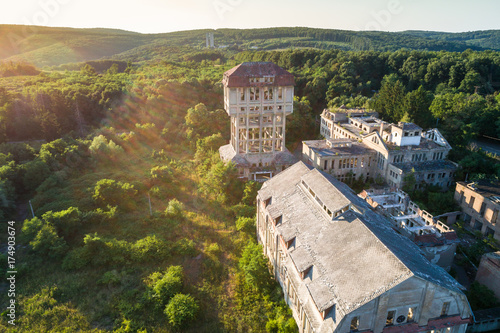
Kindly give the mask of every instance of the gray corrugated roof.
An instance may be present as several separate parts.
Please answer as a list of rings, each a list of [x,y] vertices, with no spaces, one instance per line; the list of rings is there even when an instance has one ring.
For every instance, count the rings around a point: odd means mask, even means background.
[[[230,144],[219,147],[219,152],[220,156],[223,161],[227,162],[231,161],[232,162],[237,166],[242,167],[251,167],[251,163],[247,160],[241,155],[236,153],[233,148],[231,144]]]
[[[352,145],[349,147],[346,146],[342,147],[329,147],[326,140],[317,140],[303,141],[303,144],[307,146],[314,151],[317,155],[325,157],[330,156],[348,156],[353,155],[376,154],[376,151],[370,148],[366,145],[355,140],[337,139],[331,139],[332,143],[348,142]]]
[[[302,272],[304,271],[311,266],[314,261],[314,259],[311,254],[305,246],[300,246],[296,248],[289,252],[290,257],[294,263],[296,268],[297,268],[298,272]]]
[[[271,206],[278,207],[283,213],[283,221],[277,230],[286,239],[291,239],[292,234],[296,235],[296,249],[290,252],[290,256],[300,270],[312,265],[315,273],[314,281],[303,280],[318,309],[322,311],[335,303],[345,312],[351,311],[359,307],[412,276],[416,276],[458,292],[461,286],[441,268],[432,264],[420,254],[419,248],[405,237],[398,234],[392,229],[390,221],[370,209],[367,204],[346,186],[329,175],[311,168],[300,162],[266,182],[259,192],[260,197],[272,196]],[[324,213],[322,209],[300,184],[301,179],[308,180],[322,200],[340,206],[346,203],[351,203],[365,211],[363,215],[350,211],[332,220]]]
[[[317,169],[314,169],[309,172],[300,178],[315,192],[315,193],[326,206],[333,212],[335,212],[341,209],[350,204],[350,202],[332,183],[325,181],[324,177],[321,174]]]
[[[437,160],[435,161],[412,162],[390,163],[394,166],[406,172],[410,172],[414,169],[417,172],[427,171],[429,172],[443,170],[456,170],[458,165],[448,160]]]

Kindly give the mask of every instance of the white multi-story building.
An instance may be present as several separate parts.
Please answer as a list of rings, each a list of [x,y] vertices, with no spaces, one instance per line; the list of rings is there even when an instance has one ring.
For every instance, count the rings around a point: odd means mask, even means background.
[[[345,185],[332,176],[299,162],[264,183],[257,196],[257,238],[270,262],[275,277],[282,287],[285,300],[290,307],[301,333],[363,332],[382,333],[411,332],[464,333],[472,315],[470,307],[460,285],[440,267],[432,264],[422,256],[418,247],[407,238],[394,231],[389,220],[371,209],[369,205]]]
[[[240,176],[246,178],[254,180],[265,180],[270,178],[276,173],[297,161],[285,148],[285,138],[286,116],[293,112],[294,83],[294,76],[272,62],[245,62],[224,73],[223,83],[224,87],[224,106],[226,111],[231,118],[231,143],[219,149],[222,160],[234,162],[240,171]]]
[[[362,155],[348,153],[344,155],[336,151],[333,155],[327,153],[329,149],[318,149],[319,144],[314,141],[304,141],[303,155],[304,161],[325,171],[330,172],[337,177],[345,178],[347,174],[363,175],[373,178],[380,175],[391,187],[400,188],[404,185],[404,177],[413,173],[416,190],[425,184],[435,185],[445,189],[453,184],[454,174],[459,165],[446,159],[451,147],[446,140],[436,128],[425,131],[420,127],[412,123],[389,124],[377,118],[376,114],[360,109],[351,110],[347,109],[340,109],[335,112],[325,110],[321,116],[321,133],[326,139],[328,144],[333,147],[339,142],[349,139],[360,143],[352,147],[367,147],[375,157],[373,161],[365,150]],[[361,162],[363,158],[368,158],[368,163],[363,163],[363,167],[348,168],[340,168],[346,158],[356,158]]]

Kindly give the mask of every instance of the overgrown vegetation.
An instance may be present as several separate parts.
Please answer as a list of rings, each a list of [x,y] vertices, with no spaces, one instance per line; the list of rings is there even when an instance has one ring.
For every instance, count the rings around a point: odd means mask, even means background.
[[[500,137],[500,118],[500,57],[498,52],[360,51],[305,49],[278,51],[245,51],[234,45],[225,50],[201,50],[198,32],[178,32],[169,36],[176,42],[156,40],[151,46],[141,44],[133,33],[121,33],[120,43],[137,45],[136,51],[115,56],[118,60],[68,64],[62,67],[33,71],[29,64],[7,63],[9,74],[0,79],[0,166],[0,221],[17,220],[18,264],[19,327],[25,331],[61,331],[172,332],[179,330],[191,332],[294,332],[296,327],[278,286],[268,273],[267,262],[254,238],[257,183],[238,181],[235,166],[220,162],[217,148],[229,141],[229,118],[222,109],[223,94],[220,82],[223,72],[242,61],[272,61],[292,72],[297,80],[294,114],[287,119],[287,143],[291,150],[302,140],[317,138],[319,125],[315,122],[323,107],[372,107],[387,121],[414,121],[426,128],[437,126],[453,146],[451,157],[463,167],[457,177],[500,177],[499,161],[469,143],[482,135]],[[251,47],[257,37],[270,48],[282,46],[270,37],[282,38],[282,43],[309,43],[318,38],[326,49],[359,43],[359,49],[379,47],[363,39],[355,41],[348,33],[296,29],[282,30],[230,31],[220,30],[220,34]],[[412,193],[412,198],[433,214],[456,209],[450,194],[431,189],[427,192]],[[351,179],[350,186],[365,186],[364,179]],[[0,317],[0,329],[7,330],[6,316]],[[95,45],[107,38],[101,33]],[[0,305],[8,304],[3,293]],[[30,199],[35,217],[31,216]]]

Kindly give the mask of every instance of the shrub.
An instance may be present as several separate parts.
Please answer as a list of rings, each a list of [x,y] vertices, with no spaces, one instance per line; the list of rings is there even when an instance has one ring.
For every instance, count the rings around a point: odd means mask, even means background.
[[[255,231],[255,218],[243,217],[239,217],[236,221],[236,229],[243,232],[252,233]]]
[[[267,260],[263,254],[262,248],[260,245],[253,243],[249,243],[244,249],[241,257],[239,262],[239,266],[243,273],[245,277],[246,282],[252,287],[259,290],[266,289],[269,285],[269,276],[267,266]]]
[[[153,167],[150,171],[150,176],[153,182],[153,183],[157,184],[161,182],[171,182],[172,180],[173,174],[172,170],[169,166],[165,165],[163,166],[157,166]]]
[[[235,205],[230,208],[236,217],[241,217],[239,216],[248,217],[255,217],[256,215],[256,210],[255,206],[250,206],[242,204],[238,204],[236,205]]]
[[[118,156],[124,152],[123,148],[115,143],[115,142],[111,140],[107,141],[106,137],[103,134],[98,136],[94,137],[92,142],[89,147],[90,154],[100,159],[113,159]]]
[[[42,219],[47,223],[55,227],[64,237],[68,238],[72,236],[79,231],[81,225],[81,221],[80,216],[82,215],[78,208],[74,207],[71,207],[67,209],[62,211],[56,212],[49,211],[42,215]]]
[[[23,182],[24,186],[27,191],[33,191],[40,185],[49,177],[50,173],[50,169],[48,165],[44,162],[40,160],[35,160],[29,162],[22,165],[22,169],[24,170]]]
[[[63,238],[58,236],[54,228],[50,225],[44,224],[33,240],[29,243],[33,250],[39,253],[44,256],[55,259],[57,258],[61,258],[67,250],[67,245]]]
[[[128,183],[124,183],[110,179],[102,179],[97,182],[94,189],[94,193],[93,197],[95,201],[103,205],[117,206],[127,208],[131,208],[130,205],[137,194],[138,191],[134,188],[134,186]]]
[[[132,259],[138,262],[146,261],[161,260],[169,258],[170,254],[169,249],[170,247],[168,243],[154,236],[148,236],[135,242],[132,246]]]
[[[115,270],[113,270],[105,273],[101,279],[97,281],[98,284],[113,285],[119,285],[121,281],[121,277],[119,273]]]
[[[189,295],[181,294],[176,294],[168,304],[165,309],[165,314],[167,315],[169,323],[175,328],[181,328],[187,326],[196,317],[199,307],[195,299]]]
[[[56,290],[55,288],[50,289],[44,288],[38,293],[29,298],[23,300],[23,314],[16,323],[24,332],[86,332],[90,330],[90,325],[84,316],[75,309],[71,308],[68,304],[60,304],[54,299],[53,295]]]
[[[196,254],[196,250],[194,241],[186,238],[185,238],[178,240],[174,245],[174,251],[180,255],[194,256]]]
[[[167,218],[182,219],[184,216],[184,206],[181,202],[176,199],[171,199],[173,200],[170,200],[166,209],[165,210],[165,215]]]
[[[153,299],[156,303],[162,307],[174,296],[182,291],[184,275],[183,274],[183,268],[180,266],[170,266],[164,274],[157,272],[151,274],[148,277],[149,282],[147,283],[150,288],[148,298]]]

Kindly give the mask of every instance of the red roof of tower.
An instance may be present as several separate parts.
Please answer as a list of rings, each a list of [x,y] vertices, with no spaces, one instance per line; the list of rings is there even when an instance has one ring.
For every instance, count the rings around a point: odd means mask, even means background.
[[[290,73],[272,62],[245,62],[229,70],[224,73],[223,84],[228,87],[238,87],[261,86],[294,86],[294,76]],[[252,78],[260,78],[262,77],[274,77],[273,82],[255,82],[251,83],[249,79]]]

